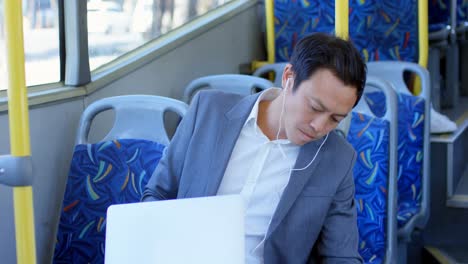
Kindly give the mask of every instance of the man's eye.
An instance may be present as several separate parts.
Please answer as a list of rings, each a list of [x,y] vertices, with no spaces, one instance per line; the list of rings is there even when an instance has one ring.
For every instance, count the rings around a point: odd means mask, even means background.
[[[324,112],[320,109],[318,109],[312,106],[311,107],[312,111],[319,112]]]

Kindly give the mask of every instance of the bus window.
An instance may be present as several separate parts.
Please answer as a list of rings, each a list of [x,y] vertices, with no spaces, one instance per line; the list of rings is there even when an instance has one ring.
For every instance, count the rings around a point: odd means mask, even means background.
[[[88,36],[90,63],[90,69],[93,70],[127,52],[178,27],[179,27],[193,19],[232,0],[120,0],[88,0],[87,4],[88,16]]]
[[[56,82],[60,81],[60,72],[58,20],[58,7],[57,0],[23,0],[23,22],[24,42],[26,81],[27,86]],[[5,33],[4,0],[0,0],[0,46],[2,58],[0,61],[0,90],[6,89],[6,75],[5,42]]]

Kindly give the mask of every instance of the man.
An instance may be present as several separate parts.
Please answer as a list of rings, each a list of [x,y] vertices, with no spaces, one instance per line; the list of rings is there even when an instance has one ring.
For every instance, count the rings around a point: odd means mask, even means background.
[[[143,201],[231,194],[241,194],[245,201],[246,210],[245,215],[246,263],[312,263],[316,261],[330,263],[361,263],[357,249],[358,239],[352,170],[357,155],[348,143],[333,130],[358,101],[362,93],[366,74],[365,65],[358,51],[349,42],[324,34],[312,34],[299,41],[282,76],[284,90],[273,88],[258,94],[245,97],[218,92],[200,92],[192,102],[190,109],[181,123],[170,145],[145,189]]]

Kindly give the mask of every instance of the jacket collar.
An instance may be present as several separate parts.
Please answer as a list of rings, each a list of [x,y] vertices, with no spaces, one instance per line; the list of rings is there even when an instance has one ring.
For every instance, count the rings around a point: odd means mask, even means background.
[[[272,220],[267,232],[267,238],[272,234],[285,217],[292,206],[314,173],[323,156],[323,152],[322,155],[318,154],[316,158],[310,166],[303,170],[296,170],[292,171],[288,184],[285,189],[273,216]],[[294,169],[301,169],[306,167],[312,160],[318,150],[320,145],[324,139],[310,142],[304,145],[300,149],[299,154],[295,164]]]
[[[246,120],[250,113],[254,104],[255,104],[257,100],[261,93],[257,93],[243,98],[241,100],[225,113],[225,117],[229,120],[238,119]]]
[[[206,196],[212,196],[216,195],[218,189],[226,169],[234,147],[244,124],[249,114],[259,95],[259,93],[242,98],[241,100],[225,113],[224,118],[219,119],[219,125],[215,134],[216,139],[215,140],[217,147],[213,156],[218,158],[215,163],[213,158],[210,162],[210,170],[212,173],[212,177],[208,182],[203,194]]]

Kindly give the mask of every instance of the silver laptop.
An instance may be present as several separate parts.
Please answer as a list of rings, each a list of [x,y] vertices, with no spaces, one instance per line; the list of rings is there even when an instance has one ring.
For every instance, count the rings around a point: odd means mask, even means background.
[[[244,263],[244,212],[242,198],[238,195],[209,197],[116,205],[109,206],[107,213],[105,254],[105,264],[112,264],[123,263],[180,264],[192,263],[197,264],[239,264]]]

